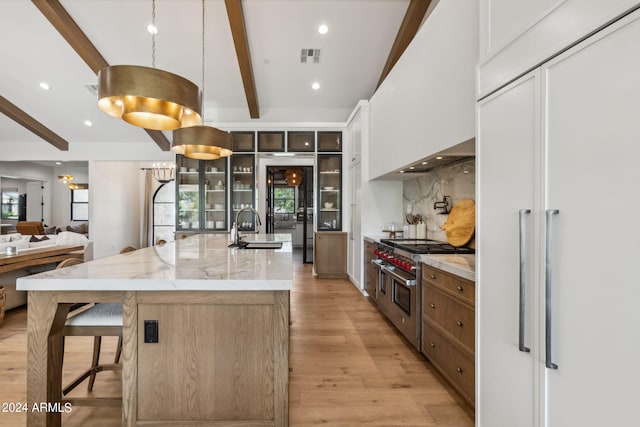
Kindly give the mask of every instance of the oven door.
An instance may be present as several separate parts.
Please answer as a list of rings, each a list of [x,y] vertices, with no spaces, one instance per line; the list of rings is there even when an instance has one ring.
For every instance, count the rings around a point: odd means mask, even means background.
[[[420,339],[419,335],[420,331],[420,318],[418,301],[420,296],[417,291],[416,281],[415,277],[403,271],[389,267],[383,267],[382,269],[388,277],[388,291],[390,303],[387,313],[387,316],[413,346],[419,349]]]

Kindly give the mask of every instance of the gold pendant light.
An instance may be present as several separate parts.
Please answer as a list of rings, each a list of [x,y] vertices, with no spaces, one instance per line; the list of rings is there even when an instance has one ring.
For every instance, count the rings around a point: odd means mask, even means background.
[[[231,136],[228,132],[223,131],[217,128],[205,125],[201,126],[184,127],[173,131],[173,138],[171,150],[186,157],[201,160],[213,160],[233,155]],[[205,71],[205,9],[204,0],[202,0],[202,92],[204,95]],[[202,112],[203,121],[204,123],[204,108]]]
[[[132,65],[123,65],[104,67],[98,72],[98,106],[105,113],[139,127],[155,130],[173,130],[185,126],[197,125],[201,123],[202,100],[201,93],[195,84],[184,78],[175,74],[155,68],[155,33],[152,33],[152,68]],[[152,0],[152,22],[155,27],[155,0]]]

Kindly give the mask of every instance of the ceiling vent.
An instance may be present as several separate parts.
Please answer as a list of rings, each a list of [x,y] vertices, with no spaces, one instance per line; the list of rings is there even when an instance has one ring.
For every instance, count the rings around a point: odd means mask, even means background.
[[[320,49],[301,49],[301,55],[300,59],[301,63],[319,63],[320,59]]]
[[[98,93],[98,84],[84,84],[85,88],[93,95],[97,97]]]

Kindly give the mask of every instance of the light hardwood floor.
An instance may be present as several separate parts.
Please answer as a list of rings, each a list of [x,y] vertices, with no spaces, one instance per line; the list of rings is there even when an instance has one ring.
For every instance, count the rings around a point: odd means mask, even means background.
[[[472,412],[422,356],[410,347],[393,327],[348,281],[337,279],[313,279],[310,265],[295,264],[294,269],[294,285],[291,296],[290,384],[290,426],[328,425],[333,426],[401,426],[468,427],[474,425]],[[26,402],[26,309],[9,311],[0,332],[0,402]],[[121,409],[76,407],[71,413],[63,415],[63,426],[120,426]],[[73,378],[86,367],[91,358],[92,338],[69,337],[65,354],[65,382]],[[119,394],[120,383],[117,372],[100,372],[97,377],[93,394],[115,396]],[[25,414],[0,412],[0,427],[25,426]],[[105,338],[102,358],[113,359],[116,339]],[[87,394],[84,383],[74,393],[79,396]]]

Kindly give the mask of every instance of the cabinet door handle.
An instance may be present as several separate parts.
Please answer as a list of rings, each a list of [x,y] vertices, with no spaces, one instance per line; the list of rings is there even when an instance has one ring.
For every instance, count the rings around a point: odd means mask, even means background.
[[[430,306],[433,310],[434,309],[436,308],[435,304],[431,303]]]
[[[435,348],[436,346],[432,341],[430,344],[430,347]]]
[[[462,325],[464,324],[460,321],[456,321],[456,325],[460,327],[464,326]]]
[[[552,335],[551,298],[552,274],[552,238],[553,232],[552,228],[553,220],[553,216],[559,213],[559,210],[546,210],[546,238],[545,271],[545,349],[546,367],[550,369],[558,369],[558,365],[552,362]]]
[[[430,277],[432,279],[436,279],[436,275],[435,274],[431,274]]]
[[[526,304],[525,299],[526,269],[526,229],[525,216],[531,213],[531,209],[521,209],[519,212],[519,351],[529,353],[531,349],[525,346],[525,312]]]
[[[455,369],[457,370],[456,371],[459,373],[463,373],[463,369],[459,367]]]
[[[457,286],[457,290],[460,292],[463,292],[464,290],[462,286]]]

